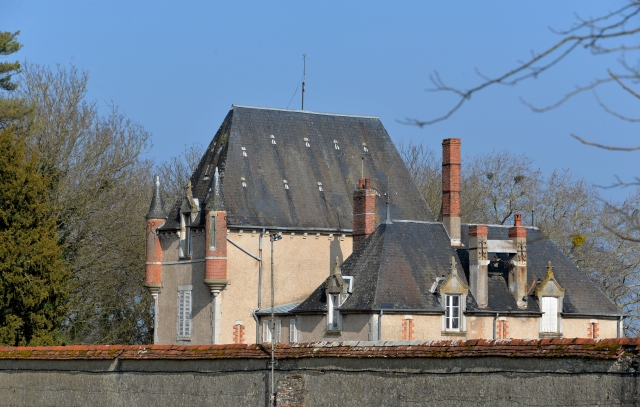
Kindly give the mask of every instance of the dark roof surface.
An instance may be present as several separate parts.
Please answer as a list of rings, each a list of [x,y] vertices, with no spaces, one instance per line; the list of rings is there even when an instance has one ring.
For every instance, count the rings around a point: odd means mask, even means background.
[[[381,224],[376,230],[342,265],[342,275],[354,277],[353,293],[339,308],[344,311],[387,309],[392,310],[421,310],[427,312],[442,312],[443,309],[430,289],[436,278],[449,274],[451,257],[455,255],[448,236],[442,224],[435,222],[394,221],[390,224]],[[323,285],[321,286],[293,312],[308,312],[326,310]],[[458,263],[458,274],[465,281],[462,266]]]
[[[435,220],[426,203],[414,183],[387,132],[377,117],[340,115],[240,106],[234,105],[225,119],[191,178],[194,198],[198,199],[203,209],[211,196],[215,168],[219,167],[222,192],[229,225],[275,226],[297,228],[321,228],[350,230],[352,226],[352,196],[361,175],[371,179],[372,186],[382,195],[386,192],[388,182],[391,189],[391,217],[397,219]],[[175,206],[162,229],[179,228],[179,207]],[[377,199],[378,214],[384,218],[384,199]],[[290,188],[285,190],[284,179]],[[247,187],[242,187],[243,177]],[[320,181],[323,191],[319,190]]]
[[[551,261],[555,278],[565,290],[565,296],[563,302],[563,313],[598,315],[619,315],[620,311],[594,284],[589,278],[566,257],[562,251],[537,228],[527,227],[527,286],[530,287],[533,281],[539,278],[543,280],[545,276],[547,263]],[[493,276],[489,280],[489,310],[506,310],[510,308],[518,310],[513,297],[509,292],[503,277]],[[508,240],[508,226],[488,226],[488,240]],[[468,225],[462,225],[462,243],[468,246]],[[540,312],[535,301],[528,301],[527,311]],[[466,274],[468,277],[468,257],[460,256]]]
[[[448,235],[441,223],[432,222],[395,221],[391,224],[383,224],[342,264],[342,275],[354,276],[353,293],[340,308],[345,311],[370,310],[417,310],[442,312],[444,308],[437,302],[437,296],[429,291],[436,277],[448,275],[451,256],[457,252],[458,274],[463,280],[468,281],[469,271],[468,251],[464,248],[452,249]],[[620,315],[619,310],[559,249],[536,228],[527,228],[527,270],[528,288],[537,278],[544,279],[548,261],[553,262],[555,278],[565,290],[562,312],[566,314],[609,315]],[[519,309],[509,289],[504,275],[490,272],[488,282],[488,308],[479,309],[471,292],[467,298],[467,311],[473,312],[540,313],[536,299],[529,299],[526,309]],[[327,309],[323,283],[292,312],[323,312]],[[489,240],[508,240],[508,227],[498,226],[488,226]],[[468,225],[462,225],[462,242],[468,248]]]

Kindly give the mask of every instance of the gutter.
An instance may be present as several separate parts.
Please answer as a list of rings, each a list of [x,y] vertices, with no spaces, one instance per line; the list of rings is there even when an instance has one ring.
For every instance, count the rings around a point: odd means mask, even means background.
[[[239,225],[228,225],[229,229],[257,230],[261,230],[263,231],[267,230],[290,231],[298,231],[321,232],[327,232],[351,234],[353,231],[353,229],[338,229],[328,228],[306,227],[290,227],[268,226]]]

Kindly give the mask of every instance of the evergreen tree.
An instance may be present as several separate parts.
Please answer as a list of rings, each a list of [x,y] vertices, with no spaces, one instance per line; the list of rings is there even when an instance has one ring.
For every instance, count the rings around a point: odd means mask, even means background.
[[[22,99],[12,98],[7,98],[4,94],[0,93],[0,130],[11,123],[24,117],[30,110],[28,106]],[[12,76],[21,72],[20,66],[20,62],[6,62],[0,62],[0,90],[5,91],[4,93],[16,90],[18,84],[12,80]],[[16,39],[19,31],[13,33],[0,31],[0,56],[5,57],[18,51],[23,46]]]
[[[58,243],[55,218],[48,195],[51,182],[50,178],[37,172],[37,159],[35,155],[27,159],[24,136],[18,136],[10,129],[0,130],[0,343],[7,345],[45,345],[59,343],[58,333],[67,310],[66,306],[69,294],[70,273],[62,259],[62,250]]]

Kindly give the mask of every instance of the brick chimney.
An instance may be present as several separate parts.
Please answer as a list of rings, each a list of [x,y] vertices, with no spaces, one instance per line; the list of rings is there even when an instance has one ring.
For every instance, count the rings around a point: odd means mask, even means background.
[[[486,225],[471,225],[469,229],[469,277],[470,289],[479,307],[485,309],[488,305],[488,266],[489,262],[488,255],[488,229]]]
[[[526,228],[522,226],[521,214],[517,211],[514,215],[514,226],[509,228],[508,235],[512,241],[516,250],[516,254],[513,260],[515,267],[509,272],[509,288],[517,303],[519,308],[526,308],[528,303],[522,299],[527,295],[527,263]]]
[[[371,188],[370,179],[359,179],[358,189],[354,191],[353,196],[353,251],[355,251],[362,243],[375,229],[375,221],[376,195],[375,191]]]
[[[442,145],[443,149],[442,170],[442,204],[441,211],[443,224],[448,233],[453,245],[459,245],[461,237],[460,202],[460,189],[461,163],[460,152],[461,140],[456,138],[444,139]]]

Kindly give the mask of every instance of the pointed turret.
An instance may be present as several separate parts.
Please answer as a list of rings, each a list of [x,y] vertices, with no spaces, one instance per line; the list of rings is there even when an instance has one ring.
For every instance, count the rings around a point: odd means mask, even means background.
[[[225,211],[225,207],[223,198],[219,172],[216,166],[215,171],[213,185],[213,195],[208,201],[206,205],[206,211]]]
[[[160,189],[160,185],[159,176],[156,176],[155,185],[155,191],[151,203],[149,210],[146,216],[146,219],[166,219],[166,216],[164,212],[164,207]]]

